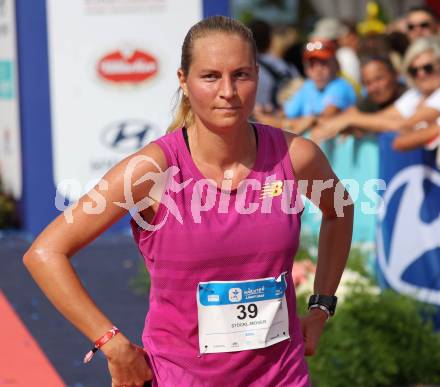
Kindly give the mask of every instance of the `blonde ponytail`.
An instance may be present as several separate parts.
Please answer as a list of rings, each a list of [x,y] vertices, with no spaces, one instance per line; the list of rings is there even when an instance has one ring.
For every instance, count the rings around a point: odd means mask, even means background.
[[[174,115],[173,120],[170,124],[166,132],[169,133],[179,128],[184,127],[188,127],[192,125],[194,119],[189,99],[186,95],[185,96],[179,88],[177,101]]]

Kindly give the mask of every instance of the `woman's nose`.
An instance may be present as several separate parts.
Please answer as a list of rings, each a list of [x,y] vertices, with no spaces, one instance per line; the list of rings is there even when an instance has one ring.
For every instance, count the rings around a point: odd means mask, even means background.
[[[236,95],[236,87],[235,83],[231,77],[224,77],[221,82],[220,91],[220,96],[226,99],[230,99]]]

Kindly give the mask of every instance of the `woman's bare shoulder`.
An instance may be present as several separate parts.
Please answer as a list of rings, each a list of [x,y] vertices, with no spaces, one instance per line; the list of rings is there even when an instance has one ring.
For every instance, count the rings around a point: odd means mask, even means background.
[[[136,152],[127,157],[118,164],[115,168],[125,168],[129,163],[133,163],[139,160],[139,166],[143,166],[143,168],[150,168],[157,169],[158,167],[162,170],[164,170],[168,167],[168,163],[166,155],[162,147],[155,142],[151,142],[140,149]]]
[[[329,178],[334,176],[326,157],[318,145],[312,141],[299,135],[288,132],[284,132],[293,168],[297,179],[310,179]]]
[[[316,144],[311,140],[303,137],[303,136],[292,133],[291,132],[283,131],[291,158],[295,158],[295,162],[308,162],[317,156],[322,152],[317,144]]]

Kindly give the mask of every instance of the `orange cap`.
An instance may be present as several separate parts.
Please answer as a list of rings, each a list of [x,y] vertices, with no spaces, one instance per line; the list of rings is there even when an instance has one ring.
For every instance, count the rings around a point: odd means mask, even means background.
[[[304,60],[309,60],[314,58],[323,60],[327,60],[335,56],[336,50],[336,44],[329,40],[317,39],[313,39],[306,43],[303,52],[303,56]]]

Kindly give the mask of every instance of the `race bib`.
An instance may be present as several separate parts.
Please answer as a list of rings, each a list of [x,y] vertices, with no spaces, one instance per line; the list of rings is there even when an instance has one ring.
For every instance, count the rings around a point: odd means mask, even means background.
[[[289,324],[287,304],[285,294],[287,283],[285,277],[286,273],[282,273],[277,279],[273,277],[261,279],[242,281],[224,281],[202,282],[198,284],[197,295],[199,340],[200,354],[207,353],[232,352],[267,347],[289,338]]]

